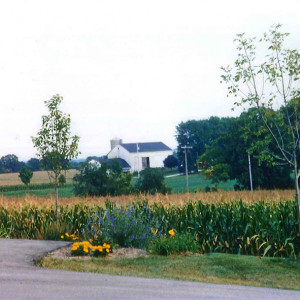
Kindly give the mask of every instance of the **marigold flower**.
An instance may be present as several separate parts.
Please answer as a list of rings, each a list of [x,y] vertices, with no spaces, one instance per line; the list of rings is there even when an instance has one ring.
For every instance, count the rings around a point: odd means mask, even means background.
[[[61,235],[61,239],[64,239],[64,235]]]
[[[175,232],[173,229],[169,230],[168,232],[171,236],[175,236],[176,233]]]

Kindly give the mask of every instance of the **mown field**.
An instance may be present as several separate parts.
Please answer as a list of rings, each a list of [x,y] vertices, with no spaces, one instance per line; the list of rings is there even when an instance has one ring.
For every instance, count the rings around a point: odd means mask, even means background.
[[[20,178],[18,177],[19,173],[6,173],[4,174],[0,174],[0,186],[11,185],[21,185],[23,184]],[[36,171],[38,172],[33,172],[33,176],[31,180],[31,184],[39,184],[48,183],[49,181],[48,173],[45,171]],[[73,178],[78,172],[77,170],[73,169],[72,170],[68,170],[66,173],[66,179],[67,183],[71,183]]]

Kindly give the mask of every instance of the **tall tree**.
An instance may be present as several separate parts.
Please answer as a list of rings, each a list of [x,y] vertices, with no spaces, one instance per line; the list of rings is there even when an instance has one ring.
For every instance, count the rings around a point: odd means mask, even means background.
[[[35,158],[31,158],[31,159],[27,161],[27,165],[30,170],[33,171],[39,171],[41,170],[40,163],[39,159]]]
[[[232,95],[236,100],[234,104],[237,106],[256,107],[263,124],[260,130],[266,137],[262,139],[257,139],[257,146],[265,148],[261,155],[261,159],[266,160],[274,164],[284,164],[293,171],[294,175],[295,197],[298,216],[299,229],[299,239],[300,237],[300,219],[299,196],[299,185],[298,181],[300,174],[298,160],[300,153],[299,112],[300,88],[300,54],[298,50],[294,49],[288,49],[284,47],[284,41],[289,34],[280,32],[281,25],[278,24],[271,27],[269,31],[258,41],[266,43],[267,48],[264,61],[259,61],[260,56],[257,55],[256,50],[255,38],[247,38],[244,33],[238,35],[234,41],[237,43],[237,58],[233,66],[222,67],[223,72],[222,79],[228,86],[228,95]]]
[[[63,175],[63,171],[69,170],[69,160],[77,157],[79,153],[78,149],[79,137],[75,135],[71,137],[71,120],[70,115],[66,114],[59,110],[59,106],[64,98],[57,94],[52,97],[49,101],[45,101],[45,104],[49,111],[49,114],[42,116],[42,126],[36,137],[32,137],[33,144],[37,148],[38,152],[37,154],[42,166],[47,170],[50,180],[54,182],[56,199],[56,217],[58,220],[58,189],[60,181],[60,176]]]
[[[218,137],[227,127],[230,121],[230,118],[221,118],[212,116],[208,119],[202,120],[190,120],[186,122],[181,122],[176,128],[176,137],[178,144],[177,154],[178,156],[178,163],[181,170],[185,169],[185,157],[183,146],[190,146],[193,148],[188,149],[187,162],[189,170],[197,171],[197,167],[196,162],[199,156],[205,152],[205,147]]]
[[[18,157],[16,155],[12,154],[9,154],[2,157],[1,156],[0,163],[1,167],[5,170],[5,172],[11,173],[12,172],[17,172],[23,167],[23,163],[19,161]]]
[[[290,175],[290,170],[281,165],[271,166],[268,162],[259,160],[261,152],[255,147],[251,147],[255,139],[254,132],[257,132],[262,125],[260,120],[257,115],[257,108],[252,108],[247,112],[243,112],[239,117],[231,119],[230,126],[215,140],[206,147],[206,152],[199,158],[199,164],[204,171],[205,176],[217,184],[221,181],[236,180],[239,186],[245,189],[250,189],[250,183],[248,161],[248,154],[251,154],[251,164],[253,183],[254,189],[263,188],[267,189],[278,188],[290,188],[294,185]]]

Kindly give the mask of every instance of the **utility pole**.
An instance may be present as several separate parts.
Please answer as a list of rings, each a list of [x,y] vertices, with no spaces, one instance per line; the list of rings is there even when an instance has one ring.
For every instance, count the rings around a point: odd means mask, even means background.
[[[190,146],[185,146],[187,145],[183,146],[180,148],[184,149],[185,155],[185,165],[186,181],[186,187],[187,193],[189,193],[189,189],[188,176],[188,172],[187,157],[187,149],[193,148]]]
[[[248,161],[249,167],[249,171],[250,185],[251,191],[253,191],[252,175],[251,165],[251,161],[250,154],[248,154]]]
[[[140,178],[139,165],[139,154],[138,156],[139,151],[138,153],[139,147],[137,142],[136,146],[137,152],[137,166],[138,178]]]

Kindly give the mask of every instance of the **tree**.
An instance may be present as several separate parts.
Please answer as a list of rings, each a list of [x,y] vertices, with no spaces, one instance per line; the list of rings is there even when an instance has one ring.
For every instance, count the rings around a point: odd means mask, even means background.
[[[170,169],[177,167],[178,165],[178,160],[174,155],[170,155],[162,162],[164,163],[164,167],[168,168],[172,168]]]
[[[205,147],[209,144],[214,140],[219,137],[220,133],[223,132],[228,125],[230,118],[209,117],[211,118],[204,120],[190,120],[186,122],[181,122],[176,128],[176,137],[178,144],[178,150],[177,148],[179,170],[182,171],[185,169],[185,156],[184,149],[181,148],[184,146],[190,146],[193,148],[188,149],[187,162],[189,171],[196,171],[197,173],[198,168],[196,162],[199,156],[201,156],[205,151]]]
[[[39,159],[35,158],[31,158],[31,159],[27,161],[27,165],[30,170],[33,171],[40,171],[41,169],[40,163]]]
[[[248,161],[248,152],[251,147],[253,136],[253,132],[257,132],[262,124],[260,119],[255,117],[257,114],[257,108],[252,108],[247,112],[243,112],[238,118],[232,118],[229,127],[215,140],[206,146],[206,151],[199,159],[199,164],[205,175],[209,179],[218,184],[221,181],[236,180],[238,185],[244,189],[250,189]],[[278,165],[274,166],[269,165],[266,161],[259,161],[260,152],[256,149],[252,149],[251,154],[251,164],[253,183],[254,189],[263,188],[267,189],[278,188],[292,188],[293,182],[289,175],[290,171],[283,166]]]
[[[24,165],[24,163],[20,162],[17,156],[13,154],[9,154],[4,156],[0,158],[0,164],[3,170],[8,173],[14,172],[18,172]]]
[[[137,182],[136,185],[137,190],[141,192],[146,193],[154,194],[158,192],[159,193],[165,194],[170,192],[170,188],[168,188],[164,182],[164,174],[162,169],[158,168],[147,168],[140,172],[140,177]]]
[[[237,58],[233,66],[222,67],[223,72],[222,79],[228,86],[228,96],[232,95],[236,100],[234,104],[236,106],[256,107],[263,125],[256,134],[257,137],[264,136],[264,138],[258,138],[256,142],[253,146],[262,149],[260,158],[274,165],[282,164],[287,166],[294,174],[295,197],[298,217],[299,231],[300,235],[299,181],[300,172],[298,159],[300,152],[299,115],[300,85],[300,54],[298,50],[284,48],[284,43],[285,39],[289,34],[280,32],[281,25],[277,24],[272,26],[268,32],[263,35],[259,42],[263,42],[267,44],[267,50],[264,61],[258,63],[258,57],[256,51],[255,38],[246,38],[244,33],[238,35],[234,41],[237,43]]]
[[[77,157],[79,153],[78,148],[79,137],[75,135],[71,136],[70,126],[71,122],[70,115],[62,113],[58,108],[64,98],[57,94],[52,97],[49,101],[45,101],[45,104],[49,111],[49,114],[42,116],[42,126],[36,137],[32,137],[33,145],[37,148],[38,152],[37,154],[42,166],[47,170],[51,182],[52,180],[55,186],[56,204],[56,217],[58,220],[58,195],[59,179],[63,172],[69,169],[69,161],[72,159]]]
[[[19,176],[22,182],[27,186],[30,182],[33,175],[33,172],[29,169],[25,167],[24,167],[20,170],[19,175]]]
[[[74,191],[75,195],[82,196],[104,196],[109,195],[114,196],[118,195],[129,194],[131,190],[131,186],[132,174],[119,172],[118,171],[115,164],[110,166],[104,161],[99,168],[96,164],[85,163],[83,168],[80,170],[80,174],[76,174],[74,178]]]

